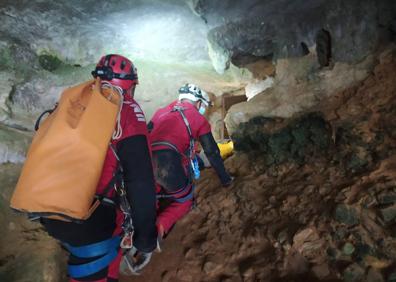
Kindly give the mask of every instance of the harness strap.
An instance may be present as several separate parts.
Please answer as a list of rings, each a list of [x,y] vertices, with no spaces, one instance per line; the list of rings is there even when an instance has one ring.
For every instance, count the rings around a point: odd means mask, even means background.
[[[117,249],[113,249],[106,255],[92,262],[84,264],[78,265],[68,265],[68,271],[69,275],[73,278],[79,278],[88,276],[93,274],[101,270],[110,265],[111,262],[117,257],[118,253]]]
[[[152,147],[159,146],[165,146],[169,147],[175,151],[182,156],[186,157],[188,160],[188,182],[186,186],[176,193],[170,194],[166,194],[162,193],[157,195],[157,199],[164,198],[169,198],[179,203],[183,203],[189,200],[194,199],[194,191],[195,187],[193,183],[192,176],[192,172],[196,177],[196,169],[194,165],[192,157],[194,149],[194,140],[189,122],[184,113],[184,108],[181,106],[175,105],[171,112],[179,112],[186,126],[189,137],[189,147],[187,155],[183,154],[179,151],[175,145],[167,141],[158,141],[151,144]],[[188,193],[184,192],[189,189]]]
[[[116,236],[97,243],[86,245],[78,247],[74,247],[67,243],[63,242],[62,243],[63,246],[72,254],[77,257],[82,258],[90,258],[104,255],[108,253],[111,249],[116,249],[120,242],[120,236]]]
[[[122,167],[120,163],[120,160],[117,154],[116,155],[116,150],[112,144],[109,145],[109,146],[112,151],[113,152],[115,157],[118,162],[118,165],[115,172],[114,173],[112,178],[105,188],[103,190],[101,194],[97,194],[95,197],[100,201],[102,202],[105,198],[106,200],[106,196],[117,184],[122,182],[123,180],[123,171]]]
[[[181,189],[183,190],[174,194],[167,194],[161,193],[163,194],[157,194],[157,199],[162,199],[160,198],[167,199],[171,199],[179,203],[183,203],[194,198],[195,186],[196,185],[192,185],[190,186],[186,186],[188,187]],[[189,187],[191,187],[188,193],[186,194],[182,193]]]
[[[68,265],[68,271],[69,275],[73,278],[78,278],[88,276],[97,272],[106,267],[115,259],[118,254],[118,247],[121,240],[119,235],[97,243],[78,247],[74,247],[62,241],[62,245],[73,255],[80,258],[94,258],[100,256],[102,257],[96,259],[91,262],[83,264],[75,265]]]
[[[189,135],[190,142],[189,147],[188,158],[191,159],[194,149],[194,139],[193,137],[191,128],[187,118],[186,117],[184,113],[184,109],[185,110],[182,106],[178,106],[176,104],[172,110],[172,112],[176,111],[180,113],[187,129],[187,131]]]
[[[181,155],[184,156],[184,154],[180,153],[180,152],[177,147],[173,144],[169,142],[165,141],[156,141],[158,142],[154,142],[150,145],[153,147],[160,146],[167,146],[174,150]]]
[[[100,195],[95,195],[96,200],[97,199],[102,203],[109,205],[116,206],[117,204],[114,200],[107,197],[104,197]]]

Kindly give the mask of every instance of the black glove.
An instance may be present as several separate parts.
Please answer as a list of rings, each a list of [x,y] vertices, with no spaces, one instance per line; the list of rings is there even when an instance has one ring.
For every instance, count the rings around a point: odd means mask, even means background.
[[[212,133],[208,133],[200,136],[199,139],[206,156],[208,159],[212,167],[213,167],[217,174],[223,186],[227,186],[231,184],[232,180],[232,178],[227,172],[224,166],[223,160],[222,160],[218,146],[214,139]]]

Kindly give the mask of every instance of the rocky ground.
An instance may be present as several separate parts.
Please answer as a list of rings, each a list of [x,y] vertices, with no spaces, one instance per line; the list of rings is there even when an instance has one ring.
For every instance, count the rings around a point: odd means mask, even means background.
[[[237,179],[231,188],[221,188],[213,171],[206,171],[198,185],[197,208],[178,224],[163,244],[163,252],[155,255],[153,262],[140,277],[123,277],[121,281],[333,281],[396,281],[396,224],[396,118],[396,84],[393,78],[396,70],[396,53],[389,51],[380,57],[379,63],[370,76],[362,82],[323,101],[319,107],[315,107],[315,114],[302,115],[294,119],[256,119],[244,129],[244,137],[237,138],[236,143],[241,151],[226,161],[227,167]]]
[[[6,164],[0,165],[0,181],[1,185],[0,198],[0,244],[1,248],[0,255],[0,281],[9,282],[13,282],[40,281],[45,282],[66,281],[66,267],[65,255],[58,244],[50,237],[45,232],[39,224],[30,222],[23,216],[18,215],[9,209],[9,201],[22,165]]]

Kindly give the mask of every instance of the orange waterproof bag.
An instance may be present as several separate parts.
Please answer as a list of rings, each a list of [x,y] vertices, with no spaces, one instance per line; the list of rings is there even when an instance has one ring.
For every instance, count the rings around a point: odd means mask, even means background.
[[[101,83],[98,78],[96,81],[90,81],[65,90],[62,94],[56,109],[41,125],[34,137],[11,201],[11,208],[37,216],[50,217],[60,219],[76,221],[87,219],[98,204],[94,200],[96,189],[101,173],[104,161],[115,125],[121,102],[121,96],[113,89],[101,89]]]

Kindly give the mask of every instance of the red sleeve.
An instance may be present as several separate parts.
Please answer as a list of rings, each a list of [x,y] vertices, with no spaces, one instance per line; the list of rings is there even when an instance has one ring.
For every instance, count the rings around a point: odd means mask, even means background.
[[[198,126],[197,136],[198,138],[203,135],[208,134],[210,131],[211,133],[211,127],[209,123],[206,119],[205,117],[201,116],[200,123],[199,128]]]
[[[167,233],[172,226],[180,219],[185,215],[191,210],[192,202],[192,200],[189,200],[183,203],[173,202],[160,213],[157,217],[157,225],[162,225],[164,229],[165,233]]]
[[[133,101],[124,105],[121,114],[122,126],[123,128],[122,139],[132,136],[139,135],[143,135],[147,137],[148,133],[145,116],[142,110],[137,102]]]

